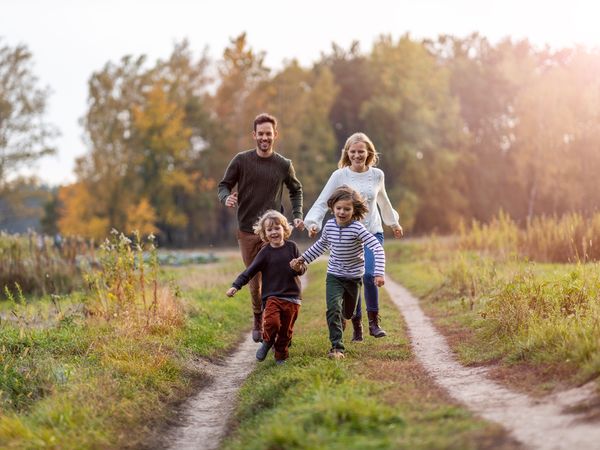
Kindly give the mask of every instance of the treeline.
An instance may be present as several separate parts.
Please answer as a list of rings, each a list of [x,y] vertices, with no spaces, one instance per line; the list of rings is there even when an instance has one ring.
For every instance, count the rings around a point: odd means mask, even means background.
[[[104,238],[111,228],[159,234],[161,245],[189,245],[231,241],[235,214],[217,203],[216,186],[233,154],[252,147],[251,128],[254,115],[265,110],[280,120],[280,138],[276,149],[292,160],[305,191],[306,212],[336,165],[343,142],[354,131],[365,131],[381,153],[380,167],[385,171],[388,191],[406,229],[419,233],[431,231],[446,232],[456,230],[463,219],[487,222],[502,209],[520,224],[537,215],[562,215],[576,210],[587,217],[597,211],[600,201],[595,178],[600,171],[600,54],[582,47],[562,50],[536,49],[526,41],[514,42],[508,39],[495,44],[476,34],[463,38],[442,35],[435,40],[417,41],[406,35],[396,40],[383,35],[367,53],[356,43],[346,50],[335,45],[309,68],[292,59],[276,72],[265,66],[265,53],[251,49],[244,33],[233,40],[216,64],[205,55],[195,59],[187,41],[176,45],[170,57],[149,67],[145,57],[126,56],[117,62],[109,62],[89,79],[88,111],[82,121],[90,152],[76,162],[77,183],[60,188],[56,195],[54,211],[49,210],[60,233]]]

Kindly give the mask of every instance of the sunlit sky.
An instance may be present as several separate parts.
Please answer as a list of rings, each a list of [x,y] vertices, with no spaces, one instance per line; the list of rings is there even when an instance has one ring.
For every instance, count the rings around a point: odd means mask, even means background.
[[[62,135],[53,142],[59,150],[56,156],[43,158],[27,173],[34,173],[51,185],[73,182],[74,159],[88,151],[82,140],[83,130],[79,123],[86,110],[87,82],[92,72],[101,69],[107,61],[117,61],[126,54],[147,54],[151,64],[170,55],[174,43],[187,38],[197,58],[206,47],[212,60],[218,59],[232,38],[245,31],[250,45],[254,50],[266,52],[266,64],[277,70],[285,60],[296,58],[306,67],[330,50],[332,41],[346,48],[356,39],[364,51],[370,50],[372,43],[382,34],[391,34],[395,39],[408,32],[414,38],[433,38],[442,33],[463,37],[476,30],[494,42],[508,36],[516,39],[527,38],[538,47],[546,45],[557,48],[580,44],[590,47],[600,47],[600,4],[595,0],[395,0],[310,0],[296,1],[274,0],[253,1],[245,0],[2,0],[0,16],[0,45],[26,44],[33,54],[34,70],[41,86],[49,86],[51,90],[46,120],[58,127]]]

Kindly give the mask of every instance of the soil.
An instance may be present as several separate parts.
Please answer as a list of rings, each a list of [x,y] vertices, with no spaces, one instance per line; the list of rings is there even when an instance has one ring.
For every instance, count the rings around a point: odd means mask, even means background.
[[[178,420],[181,425],[170,430],[171,438],[165,440],[172,443],[168,448],[174,450],[196,450],[200,448],[207,450],[217,449],[222,439],[227,433],[227,424],[235,405],[236,394],[241,385],[254,367],[256,362],[255,353],[258,348],[250,333],[231,355],[226,358],[219,364],[207,362],[204,370],[210,373],[212,380],[201,391],[184,403],[180,409]]]
[[[596,422],[592,412],[598,403],[596,384],[592,382],[580,387],[552,394],[542,398],[533,398],[527,395],[515,392],[494,381],[487,373],[490,368],[482,367],[464,367],[456,361],[450,348],[441,334],[436,330],[431,321],[423,312],[417,299],[404,288],[388,279],[385,286],[394,302],[403,314],[409,331],[414,353],[429,375],[455,399],[479,415],[502,426],[528,448],[543,449],[600,449],[600,423]]]

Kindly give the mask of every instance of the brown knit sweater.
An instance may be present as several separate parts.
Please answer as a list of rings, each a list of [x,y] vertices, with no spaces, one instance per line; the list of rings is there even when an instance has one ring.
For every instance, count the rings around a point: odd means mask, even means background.
[[[237,183],[238,199],[238,209],[237,213],[240,230],[251,233],[253,232],[253,225],[266,210],[272,209],[283,212],[282,200],[283,186],[287,187],[291,201],[293,218],[302,218],[302,186],[296,177],[292,162],[277,153],[267,158],[258,157],[255,148],[237,154],[231,161],[226,170],[223,178],[218,186],[218,198],[224,205],[226,200]]]

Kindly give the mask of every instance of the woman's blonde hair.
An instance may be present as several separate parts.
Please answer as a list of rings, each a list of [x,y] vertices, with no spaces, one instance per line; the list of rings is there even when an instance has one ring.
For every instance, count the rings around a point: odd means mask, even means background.
[[[365,133],[358,132],[351,135],[346,141],[341,153],[341,157],[338,163],[338,168],[343,168],[352,165],[348,156],[348,151],[351,145],[361,142],[365,144],[367,148],[368,155],[365,163],[367,167],[376,166],[379,159],[379,155],[373,143]]]
[[[274,222],[274,223],[282,226],[284,231],[284,240],[287,240],[290,236],[292,232],[292,228],[288,222],[285,216],[277,211],[273,210],[268,210],[260,217],[253,227],[254,233],[258,235],[263,242],[268,242],[266,235],[266,228],[270,222]]]

